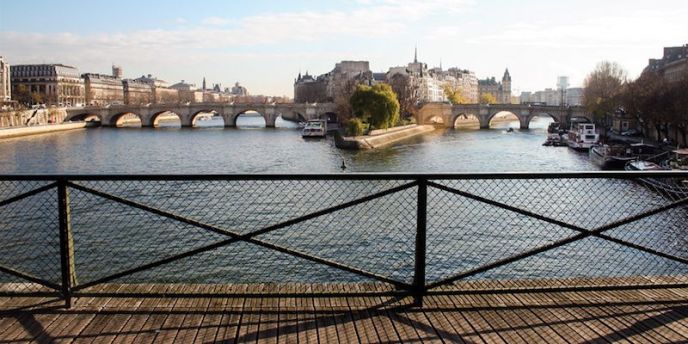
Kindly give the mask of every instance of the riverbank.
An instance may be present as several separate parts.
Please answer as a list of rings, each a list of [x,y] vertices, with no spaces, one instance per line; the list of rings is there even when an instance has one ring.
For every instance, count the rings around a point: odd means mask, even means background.
[[[86,122],[76,122],[74,123],[67,123],[44,125],[35,126],[21,127],[8,128],[0,129],[0,139],[5,139],[19,137],[42,134],[61,131],[81,129],[91,126]]]
[[[371,131],[369,135],[349,137],[335,136],[335,144],[337,148],[357,150],[360,149],[371,149],[384,147],[392,144],[412,137],[430,132],[435,130],[435,126],[431,125],[409,125],[407,126],[399,127],[382,130],[377,130]]]

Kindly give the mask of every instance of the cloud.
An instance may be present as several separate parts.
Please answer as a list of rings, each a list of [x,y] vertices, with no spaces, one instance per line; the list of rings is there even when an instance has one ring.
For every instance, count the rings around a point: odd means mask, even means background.
[[[202,22],[204,24],[214,26],[225,26],[231,23],[230,19],[213,16],[214,17],[208,17],[203,19]]]
[[[188,20],[186,18],[180,17],[176,17],[178,18],[175,18],[174,22],[177,24],[184,24],[188,23]]]

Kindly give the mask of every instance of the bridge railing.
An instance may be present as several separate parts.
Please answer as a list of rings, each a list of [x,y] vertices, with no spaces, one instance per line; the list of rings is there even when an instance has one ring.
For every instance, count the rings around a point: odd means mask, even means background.
[[[409,295],[421,302],[423,296],[434,293],[634,287],[686,286],[688,271],[686,172],[632,173],[576,173],[498,174],[349,174],[327,175],[230,175],[0,176],[0,293],[7,295],[52,295],[64,297],[69,306],[74,295],[160,296],[159,285],[167,286],[164,295],[209,296],[176,286],[217,285],[211,296],[253,296],[222,287],[266,283],[314,283],[340,286],[341,296],[364,293],[348,287],[365,283],[384,286],[379,295]],[[303,292],[283,290],[278,295],[301,296]]]

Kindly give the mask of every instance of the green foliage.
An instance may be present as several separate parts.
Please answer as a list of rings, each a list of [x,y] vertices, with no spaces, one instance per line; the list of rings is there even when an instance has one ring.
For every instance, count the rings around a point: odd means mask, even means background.
[[[390,85],[383,83],[372,86],[358,85],[350,99],[351,108],[354,116],[365,122],[369,123],[371,128],[378,129],[386,129],[395,125],[399,122],[399,114],[400,106],[396,96]]]
[[[485,93],[480,96],[480,103],[483,104],[495,104],[497,101],[494,95],[487,93]]]
[[[350,119],[346,122],[345,129],[345,135],[350,136],[360,136],[364,134],[365,130],[365,124],[358,118],[355,117]]]
[[[467,102],[466,98],[465,98],[460,90],[452,88],[449,84],[445,84],[443,88],[444,94],[450,103],[455,104],[466,104]]]

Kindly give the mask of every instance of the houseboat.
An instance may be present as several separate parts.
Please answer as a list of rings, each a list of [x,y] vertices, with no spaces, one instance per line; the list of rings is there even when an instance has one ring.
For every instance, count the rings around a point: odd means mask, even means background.
[[[324,120],[309,120],[306,124],[302,131],[302,137],[307,138],[315,137],[320,138],[325,137],[327,132],[327,122]]]
[[[599,134],[596,132],[595,125],[591,123],[578,123],[577,126],[569,130],[567,138],[567,143],[569,147],[578,150],[585,151],[589,150],[592,146],[599,143]]]

